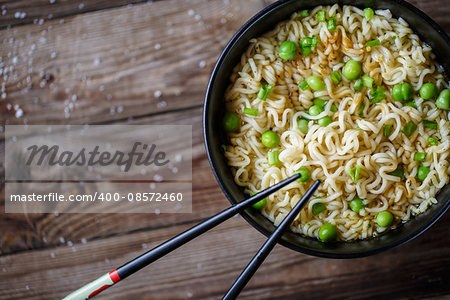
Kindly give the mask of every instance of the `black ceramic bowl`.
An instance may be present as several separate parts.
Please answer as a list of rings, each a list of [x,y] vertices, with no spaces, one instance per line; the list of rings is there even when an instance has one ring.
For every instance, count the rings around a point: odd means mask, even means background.
[[[447,75],[450,74],[450,39],[440,27],[421,11],[405,1],[399,0],[379,0],[375,1],[353,0],[334,1],[330,0],[313,1],[307,0],[279,1],[265,8],[248,21],[233,37],[220,56],[211,76],[206,95],[203,116],[204,136],[206,149],[212,169],[221,188],[231,203],[239,202],[247,197],[240,188],[234,183],[232,174],[220,147],[226,140],[221,121],[225,111],[224,99],[223,95],[226,88],[230,84],[229,78],[234,67],[247,47],[251,38],[257,37],[274,28],[276,24],[289,18],[293,12],[305,9],[311,9],[318,5],[331,5],[337,3],[341,5],[354,5],[361,8],[370,7],[376,9],[389,9],[394,17],[403,17],[424,42],[431,45],[439,63],[443,66]],[[352,258],[375,254],[402,244],[413,239],[427,229],[443,215],[450,205],[450,187],[448,183],[437,196],[438,204],[432,206],[425,213],[421,214],[397,228],[375,238],[349,242],[323,243],[313,238],[306,237],[290,231],[285,233],[280,243],[294,250],[316,256],[334,258]],[[257,211],[251,208],[241,214],[250,224],[268,237],[274,230],[274,225]]]

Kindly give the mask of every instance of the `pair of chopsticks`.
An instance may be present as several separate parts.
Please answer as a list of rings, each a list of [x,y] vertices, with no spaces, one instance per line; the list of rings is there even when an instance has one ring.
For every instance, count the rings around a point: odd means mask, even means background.
[[[299,178],[300,174],[298,173],[266,189],[244,201],[238,203],[178,235],[154,248],[116,269],[104,275],[66,296],[63,300],[82,300],[91,298],[103,290],[113,285],[183,245],[252,205]],[[223,298],[227,300],[236,298],[277,243],[281,237],[283,233],[290,225],[317,189],[322,182],[317,179],[313,184],[275,230],[253,258],[236,280]]]

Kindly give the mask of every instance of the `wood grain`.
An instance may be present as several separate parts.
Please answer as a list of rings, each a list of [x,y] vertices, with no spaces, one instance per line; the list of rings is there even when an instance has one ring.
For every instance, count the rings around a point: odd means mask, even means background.
[[[0,56],[5,58],[5,65],[13,68],[7,75],[5,90],[6,101],[0,101],[0,118],[10,124],[71,124],[96,123],[159,113],[176,109],[198,106],[202,104],[210,71],[220,52],[231,37],[244,22],[264,6],[261,0],[251,0],[244,3],[234,0],[228,4],[223,1],[182,1],[168,0],[82,14],[65,19],[62,25],[59,20],[52,20],[41,25],[26,25],[3,31],[4,40],[0,52]],[[23,112],[23,117],[16,118],[16,108],[7,109],[11,104],[18,105]]]
[[[334,260],[311,257],[277,246],[241,295],[240,299],[297,299],[301,295],[307,299],[415,298],[418,294],[424,297],[438,296],[447,293],[450,282],[450,245],[449,232],[450,218],[448,214],[420,238],[396,249],[371,257],[348,260]],[[144,269],[100,295],[97,299],[185,299],[191,297],[197,299],[219,299],[263,242],[264,237],[239,218],[233,218],[223,224]],[[192,225],[188,224],[132,233],[72,246],[63,246],[42,250],[34,250],[32,255],[21,253],[3,256],[0,263],[0,299],[25,299],[59,298],[79,286],[116,267]],[[57,278],[70,278],[70,280],[54,280]]]
[[[83,239],[90,240],[137,230],[144,230],[178,224],[200,219],[211,215],[221,208],[226,208],[227,202],[217,185],[205,155],[201,127],[201,108],[196,108],[168,114],[161,114],[156,116],[138,119],[131,121],[125,121],[124,124],[160,124],[193,125],[193,200],[193,214],[163,214],[159,215],[133,214],[124,216],[120,214],[62,214],[58,216],[51,214],[31,214],[27,215],[17,214],[0,214],[0,228],[5,229],[4,233],[0,235],[0,254],[4,254],[19,250],[42,248],[60,245],[63,237],[65,242],[79,242]],[[1,192],[0,211],[4,211],[4,191]],[[212,203],[222,203],[217,207]]]
[[[0,23],[0,29],[32,23],[38,23],[41,19],[45,21],[49,20],[62,18],[73,15],[105,9],[113,8],[126,5],[131,5],[137,3],[145,2],[147,0],[84,0],[80,1],[62,0],[8,0],[4,1],[0,1],[1,12]]]

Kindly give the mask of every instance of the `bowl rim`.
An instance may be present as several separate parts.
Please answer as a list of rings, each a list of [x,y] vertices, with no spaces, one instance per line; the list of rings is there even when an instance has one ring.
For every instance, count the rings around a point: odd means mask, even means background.
[[[218,173],[218,167],[212,155],[212,146],[209,137],[211,128],[207,127],[207,121],[211,96],[211,91],[221,66],[231,50],[247,30],[252,26],[257,23],[259,19],[281,6],[295,0],[279,0],[265,7],[248,20],[233,36],[222,51],[211,73],[206,90],[205,98],[203,106],[202,120],[204,144],[210,166],[219,186],[229,202],[233,205],[237,204],[230,192],[226,189],[224,181]],[[415,230],[398,240],[369,250],[357,252],[345,253],[322,252],[301,247],[281,238],[278,243],[288,248],[301,253],[318,257],[339,259],[358,258],[373,255],[402,245],[416,238],[433,225],[447,211],[450,206],[450,199],[447,199],[446,203],[426,222],[421,225]],[[434,21],[422,11],[413,5],[403,0],[387,0],[404,7],[410,10],[424,20],[450,45],[450,39],[446,32]],[[265,229],[248,214],[244,211],[239,214],[252,226],[268,238],[272,233]],[[348,243],[361,241],[340,241],[337,243]],[[336,3],[341,6],[343,3]]]

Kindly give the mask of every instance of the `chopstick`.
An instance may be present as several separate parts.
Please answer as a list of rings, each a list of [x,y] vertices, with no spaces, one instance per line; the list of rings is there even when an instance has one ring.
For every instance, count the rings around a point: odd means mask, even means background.
[[[230,207],[180,234],[126,263],[120,267],[108,273],[89,283],[65,297],[63,300],[82,300],[91,298],[107,288],[122,280],[153,262],[209,230],[252,205],[299,178],[301,175],[298,173],[268,188],[249,198]]]
[[[236,280],[223,298],[225,300],[237,299],[236,298],[263,262],[280,239],[283,233],[290,225],[317,189],[321,183],[321,180],[316,180],[310,188],[297,203],[272,234],[252,259]]]

